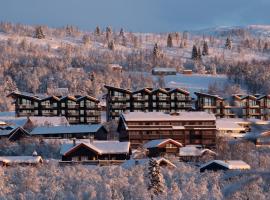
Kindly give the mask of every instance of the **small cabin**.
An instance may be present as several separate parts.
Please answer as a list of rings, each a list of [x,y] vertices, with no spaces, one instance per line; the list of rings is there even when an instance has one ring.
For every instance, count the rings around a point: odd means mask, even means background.
[[[1,156],[0,159],[0,164],[3,166],[7,166],[24,165],[22,166],[29,165],[37,165],[43,163],[43,158],[42,160],[41,156],[37,156],[33,155],[34,156]]]
[[[129,142],[109,141],[97,141],[91,140],[87,141],[77,142],[74,139],[72,143],[66,143],[61,146],[61,148],[60,153],[62,157],[62,161],[71,162],[86,162],[90,161],[107,160],[126,160],[130,158],[131,151]]]
[[[34,128],[31,132],[31,136],[35,136],[47,138],[76,138],[81,139],[93,137],[97,140],[106,140],[107,138],[107,131],[103,125],[97,124],[86,125],[83,124],[81,125],[58,126],[48,126],[38,127]]]
[[[226,170],[249,170],[250,168],[250,166],[246,163],[244,161],[238,160],[228,160],[230,161],[224,160],[214,160],[207,162],[208,163],[202,165],[200,168],[200,172],[203,172],[207,170],[211,171]]]
[[[185,161],[197,161],[204,157],[208,157],[212,158],[216,156],[216,153],[213,151],[209,149],[203,149],[201,145],[188,145],[184,147],[181,147],[179,153],[180,160]]]
[[[180,147],[184,146],[180,143],[172,139],[160,139],[156,140],[152,140],[146,143],[142,146],[148,150],[148,156],[151,157],[157,157],[167,155],[173,155],[178,156]]]

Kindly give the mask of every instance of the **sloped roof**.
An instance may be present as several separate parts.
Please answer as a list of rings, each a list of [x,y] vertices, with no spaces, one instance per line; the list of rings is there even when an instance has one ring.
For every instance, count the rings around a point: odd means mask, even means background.
[[[196,121],[200,120],[205,121],[212,120],[216,120],[216,118],[214,114],[210,114],[205,112],[180,112],[179,115],[172,115],[161,112],[130,112],[128,113],[122,113],[121,115],[125,120],[126,121],[187,121],[185,120],[192,121]]]
[[[43,161],[41,157],[42,156],[1,156],[0,159],[0,161],[5,163],[8,164],[13,164],[11,163],[18,164],[23,163],[34,164],[39,163]]]
[[[220,95],[214,95],[206,93],[200,92],[194,92],[195,95],[200,96],[206,96],[216,98],[222,100],[224,100],[224,98],[219,96]]]
[[[96,133],[99,129],[103,128],[103,126],[99,124],[93,124],[91,125],[79,125],[61,126],[43,127],[37,127],[32,130],[30,134],[31,135],[37,135],[54,134],[63,134],[82,133]]]
[[[179,155],[180,157],[183,156],[201,156],[206,153],[213,154],[211,155],[215,155],[217,154],[213,151],[209,149],[200,149],[195,146],[191,145],[189,146],[181,147],[179,151]]]
[[[179,88],[172,88],[174,89],[170,89],[169,92],[170,93],[178,92],[183,93],[188,95],[189,93],[190,95],[190,92],[186,90]]]
[[[33,123],[33,126],[45,126],[47,125],[54,126],[69,125],[69,123],[66,118],[67,117],[61,116],[46,117],[42,116],[30,116],[29,119],[29,121]]]
[[[103,86],[107,89],[111,89],[119,91],[124,92],[131,94],[133,92],[131,90],[127,89],[120,88],[107,85],[105,85]]]
[[[200,167],[200,169],[205,168],[209,165],[215,163],[228,169],[239,169],[241,170],[246,169],[250,169],[250,166],[248,164],[241,160],[227,160],[229,161],[221,160],[213,160],[211,161],[210,161],[204,164]]]
[[[245,131],[245,128],[239,125],[239,124],[240,121],[241,123],[241,118],[240,120],[239,118],[239,122],[238,121],[234,119],[230,119],[222,118],[221,119],[217,119],[216,122],[216,126],[218,130],[232,130]]]
[[[74,146],[73,143],[66,143],[61,146],[60,154],[62,155],[66,155],[67,154],[71,151],[79,146],[83,146],[82,145],[91,149],[95,151],[100,154],[105,154],[124,153],[129,153],[130,146],[130,142],[109,141],[108,141],[93,141],[92,143],[88,142],[79,143]]]
[[[81,101],[82,100],[87,99],[91,101],[99,102],[99,100],[98,99],[88,95],[84,96],[82,96],[78,98],[77,97],[77,101]]]
[[[164,144],[165,143],[171,142],[180,147],[183,146],[182,144],[172,139],[158,139],[156,140],[152,140],[146,143],[145,143],[143,147],[146,148],[153,148],[158,147]]]
[[[131,159],[124,162],[121,166],[126,169],[129,169],[137,165],[148,165],[150,159],[148,158],[144,159]],[[169,166],[174,167],[172,168],[176,168],[176,166],[170,161],[164,158],[151,158],[157,161],[158,163],[159,164],[163,162],[164,162]]]

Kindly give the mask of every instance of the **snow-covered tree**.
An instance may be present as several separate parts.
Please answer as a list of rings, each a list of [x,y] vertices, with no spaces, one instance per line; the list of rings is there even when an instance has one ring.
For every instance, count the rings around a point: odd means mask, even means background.
[[[194,60],[197,60],[198,58],[198,51],[196,46],[194,45],[193,45],[191,58]]]
[[[106,39],[109,40],[111,36],[112,32],[112,28],[109,26],[107,27],[106,28]]]
[[[45,37],[45,35],[44,34],[41,26],[37,26],[39,27],[36,27],[35,32],[35,38],[42,39],[46,38]]]
[[[168,34],[167,41],[167,47],[173,47],[173,39],[171,34]]]
[[[100,28],[98,25],[95,29],[95,35],[100,36],[101,33]]]
[[[225,44],[225,48],[231,50],[232,48],[232,41],[230,37],[227,37]]]
[[[112,40],[108,42],[108,48],[113,51],[115,49],[115,45],[113,40]]]
[[[205,41],[204,40],[203,47],[202,55],[205,56],[209,55],[209,51],[207,42]]]
[[[149,182],[148,189],[150,192],[153,199],[153,196],[157,196],[163,193],[164,191],[163,179],[162,175],[160,171],[160,167],[158,163],[155,159],[150,159],[149,161],[148,172],[149,170],[148,174]]]
[[[119,36],[124,37],[124,29],[122,27],[120,30]]]

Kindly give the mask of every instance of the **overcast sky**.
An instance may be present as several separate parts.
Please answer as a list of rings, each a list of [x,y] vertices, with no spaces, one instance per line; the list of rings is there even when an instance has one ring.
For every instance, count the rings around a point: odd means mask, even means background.
[[[218,26],[229,26],[255,24],[270,24],[270,0],[41,0],[0,0],[0,20],[29,24],[44,24],[55,27],[61,27],[70,24],[75,25],[83,29],[88,30],[94,29],[97,24],[103,27],[110,25],[114,28],[124,27],[127,30],[139,32],[164,32],[190,30],[195,30]]]

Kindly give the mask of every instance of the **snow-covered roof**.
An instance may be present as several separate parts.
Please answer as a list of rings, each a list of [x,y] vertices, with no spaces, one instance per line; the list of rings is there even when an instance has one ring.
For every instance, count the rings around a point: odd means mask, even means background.
[[[66,143],[62,144],[60,152],[61,155],[65,155],[66,154],[72,150],[76,148],[80,145],[84,145],[95,151],[100,154],[105,154],[124,153],[129,153],[130,147],[130,142],[109,141],[94,141],[92,142],[88,141],[90,142],[76,143],[74,147],[73,141],[72,143]]]
[[[57,116],[50,117],[38,116],[31,116],[33,117],[29,117],[29,119],[33,124],[35,126],[48,126],[48,125],[52,126],[69,125],[68,121],[67,121],[66,117],[60,116],[59,117]]]
[[[241,160],[227,160],[229,161],[225,160],[213,160],[211,161],[210,161],[204,164],[200,167],[200,169],[204,168],[213,163],[215,163],[224,167],[228,169],[239,169],[243,170],[246,169],[250,169],[250,165],[249,165],[243,161]]]
[[[180,157],[183,156],[183,157],[188,156],[201,156],[206,153],[213,154],[211,155],[215,155],[217,154],[213,151],[209,149],[203,149],[199,148],[196,146],[191,145],[189,146],[181,147],[179,151],[179,155]]]
[[[13,164],[11,163],[18,164],[22,163],[33,164],[42,162],[42,160],[41,156],[1,156],[0,158],[0,162],[2,162],[8,164]]]
[[[241,121],[241,118],[238,122],[238,120],[232,119],[221,118],[216,120],[216,124],[217,130],[230,130],[245,131],[245,128],[239,125],[239,121],[241,124],[242,119]]]
[[[131,112],[127,113],[122,113],[123,118],[124,116],[125,121],[188,121],[211,121],[216,120],[216,118],[214,114],[210,114],[206,112],[179,112],[179,115],[172,115],[160,112]]]
[[[145,143],[143,147],[146,148],[153,148],[158,147],[163,144],[169,142],[171,142],[175,144],[180,147],[180,146],[184,146],[182,144],[174,140],[170,139],[159,139],[155,140],[152,140],[146,143]]]
[[[131,159],[124,162],[121,166],[126,169],[129,169],[137,165],[148,165],[150,159],[148,158],[144,159]],[[151,158],[154,159],[158,162],[158,164],[162,163],[162,162],[167,164],[167,165],[172,167],[175,168],[177,167],[170,161],[164,158]]]
[[[170,68],[160,67],[157,67],[153,68],[153,71],[156,72],[172,72],[176,73],[177,72],[175,68]]]
[[[43,127],[37,127],[32,130],[30,134],[32,135],[36,135],[53,134],[63,134],[82,133],[94,133],[96,132],[103,127],[101,124],[94,124],[90,125],[77,125],[61,126]]]

